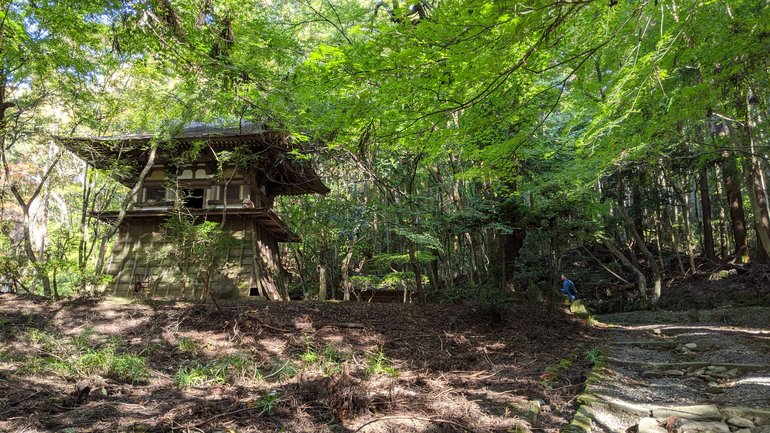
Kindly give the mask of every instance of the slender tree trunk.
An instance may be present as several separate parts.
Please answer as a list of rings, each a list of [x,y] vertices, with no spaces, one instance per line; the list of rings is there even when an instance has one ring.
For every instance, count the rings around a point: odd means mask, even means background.
[[[723,177],[720,166],[716,164],[715,169],[715,175],[716,179],[715,183],[716,195],[719,198],[718,203],[719,203],[718,207],[720,224],[717,225],[720,238],[720,246],[719,255],[722,260],[725,260],[729,254],[729,250],[728,246],[730,243],[729,235],[730,231],[730,223],[727,217],[726,202],[720,198],[727,196],[725,195],[723,185]]]
[[[768,206],[766,198],[766,192],[762,182],[760,163],[756,150],[756,145],[754,135],[752,130],[753,122],[749,115],[751,106],[747,106],[747,115],[744,124],[744,131],[750,147],[750,158],[747,158],[746,173],[746,186],[750,197],[750,201],[755,220],[755,224],[758,240],[758,248],[764,257],[770,257],[770,217],[768,213]]]
[[[324,263],[319,263],[318,267],[319,281],[319,295],[318,293],[319,300],[324,301],[327,299],[327,289],[328,283],[326,273],[326,267]]]
[[[697,272],[697,268],[695,264],[695,255],[692,243],[692,234],[690,228],[690,202],[688,193],[682,195],[684,236],[685,236],[690,270],[694,276]]]
[[[714,253],[714,242],[712,222],[711,202],[708,184],[708,172],[706,167],[703,167],[699,172],[699,186],[701,198],[701,206],[703,218],[702,220],[703,230],[703,253],[705,257],[711,260],[716,260],[716,257]]]
[[[350,280],[350,268],[354,250],[353,250],[356,240],[347,242],[347,249],[346,254],[341,264],[341,276],[343,291],[343,301],[350,301],[350,295],[352,287],[352,284]]]
[[[747,263],[750,259],[747,240],[746,223],[737,165],[734,155],[725,150],[722,155],[722,172],[724,177],[725,191],[729,209],[731,225],[735,246],[735,261],[739,263]]]
[[[101,242],[95,270],[97,277],[104,273],[104,266],[107,250],[107,245],[109,241],[118,231],[127,213],[129,207],[134,197],[138,194],[141,189],[145,179],[153,167],[157,152],[158,144],[153,144],[150,150],[147,161],[140,173],[136,182],[121,204],[120,210],[117,217],[112,226],[105,235]]]
[[[422,280],[422,276],[420,266],[415,253],[414,243],[412,241],[408,241],[408,252],[411,266],[415,276],[416,291],[418,296],[419,303],[424,304],[426,301],[426,297],[423,289]]]
[[[600,240],[615,258],[619,260],[623,266],[634,274],[636,278],[638,291],[642,299],[647,299],[647,281],[643,272],[629,261],[627,257],[608,239],[602,237]]]
[[[620,214],[624,222],[626,229],[636,242],[637,246],[645,257],[650,267],[653,278],[653,290],[651,294],[650,301],[654,303],[660,298],[662,290],[662,280],[661,271],[654,256],[647,247],[629,215],[627,210],[624,205],[624,200],[625,190],[622,177],[619,172],[618,179],[618,204]]]

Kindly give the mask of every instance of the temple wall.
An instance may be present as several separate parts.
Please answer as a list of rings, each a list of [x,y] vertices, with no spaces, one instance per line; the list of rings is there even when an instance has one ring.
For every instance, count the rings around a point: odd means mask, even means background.
[[[120,297],[166,297],[191,300],[200,299],[204,291],[204,287],[191,269],[180,270],[166,255],[174,246],[165,242],[161,233],[164,217],[139,217],[124,221],[115,243],[107,272],[115,278],[107,290]],[[251,288],[261,287],[259,266],[267,262],[270,266],[278,257],[277,243],[271,234],[257,226],[251,217],[228,216],[226,228],[236,240],[235,244],[231,247],[218,275],[212,279],[212,290],[218,298],[231,298],[241,296],[249,296]],[[261,254],[266,260],[259,260]]]

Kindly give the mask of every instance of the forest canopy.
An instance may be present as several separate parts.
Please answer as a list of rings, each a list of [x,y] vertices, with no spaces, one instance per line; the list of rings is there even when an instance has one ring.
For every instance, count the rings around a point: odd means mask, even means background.
[[[293,298],[350,299],[372,289],[414,291],[418,300],[487,296],[491,291],[536,293],[553,287],[561,273],[582,275],[588,289],[633,287],[633,298],[653,302],[660,297],[663,279],[675,273],[695,274],[701,261],[746,263],[770,261],[770,221],[767,196],[770,33],[770,4],[759,0],[535,1],[427,0],[410,4],[397,1],[319,0],[246,2],[205,0],[91,1],[46,2],[1,0],[0,5],[0,136],[2,188],[0,198],[0,273],[4,287],[52,296],[98,292],[105,283],[105,254],[114,240],[115,227],[95,216],[127,206],[132,192],[115,180],[126,167],[93,168],[60,145],[57,137],[112,135],[145,132],[158,137],[146,146],[174,151],[174,137],[191,122],[229,127],[250,123],[285,132],[307,152],[294,157],[310,159],[332,192],[326,196],[281,197],[275,205],[302,240],[281,245]]]

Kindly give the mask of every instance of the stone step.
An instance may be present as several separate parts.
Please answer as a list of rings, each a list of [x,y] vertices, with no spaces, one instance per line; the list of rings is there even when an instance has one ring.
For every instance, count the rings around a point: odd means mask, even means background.
[[[657,363],[644,361],[628,360],[611,357],[606,357],[607,363],[626,366],[638,366],[648,370],[651,369],[668,370],[694,368],[703,368],[711,366],[718,367],[722,367],[728,370],[733,369],[740,371],[770,371],[770,365],[766,364],[753,364],[731,363],[725,363],[701,361],[681,362]]]

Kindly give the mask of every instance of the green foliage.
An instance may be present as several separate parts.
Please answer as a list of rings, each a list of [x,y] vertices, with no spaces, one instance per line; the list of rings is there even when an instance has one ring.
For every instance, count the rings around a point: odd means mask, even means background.
[[[326,344],[321,351],[317,350],[312,339],[308,336],[305,340],[305,351],[299,355],[300,360],[309,366],[316,366],[320,368],[325,376],[332,376],[341,372],[343,363],[350,359],[351,354],[336,347],[330,344]]]
[[[88,327],[83,330],[76,336],[72,338],[72,342],[77,350],[85,350],[91,348],[91,338],[96,332],[94,328]]]
[[[120,381],[127,382],[136,383],[144,381],[149,375],[146,365],[145,358],[135,355],[127,354],[112,356],[109,366],[108,375],[113,378]]]
[[[149,378],[149,371],[146,365],[146,359],[140,355],[129,353],[120,353],[121,340],[115,336],[99,342],[95,337],[96,331],[92,328],[86,328],[79,334],[67,339],[62,336],[32,328],[28,333],[27,338],[33,343],[40,346],[41,355],[27,358],[21,363],[20,372],[24,374],[52,374],[67,378],[79,378],[95,375],[110,377],[121,382],[136,383],[142,382]]]
[[[181,387],[204,386],[214,383],[222,384],[241,379],[262,380],[263,376],[256,362],[246,355],[240,354],[223,356],[208,363],[204,363],[198,360],[186,360],[180,366],[174,376],[174,383]]]
[[[276,377],[280,381],[286,380],[290,379],[298,374],[301,368],[291,359],[286,359],[284,360],[278,359],[274,364],[273,368],[268,375],[264,376],[266,378]]]
[[[174,375],[174,381],[177,386],[184,387],[196,386],[205,384],[211,380],[211,378],[205,365],[198,362],[189,362],[180,367]]]
[[[400,370],[392,366],[392,362],[384,353],[381,348],[369,352],[366,357],[366,366],[365,371],[367,375],[373,375],[384,374],[394,378],[397,378],[400,374]]]
[[[177,347],[178,351],[182,353],[188,353],[195,354],[199,352],[200,348],[199,343],[195,340],[191,338],[187,337],[183,337],[179,339]]]
[[[305,346],[305,350],[299,357],[304,363],[309,364],[314,364],[319,360],[319,356],[315,349],[313,341],[311,337],[306,337],[304,342]]]
[[[256,403],[256,407],[262,411],[268,414],[272,414],[275,409],[278,408],[281,402],[280,396],[275,390],[271,390],[263,393],[260,399]]]
[[[587,361],[593,366],[599,363],[604,359],[604,355],[600,347],[595,347],[585,352],[584,356]]]

